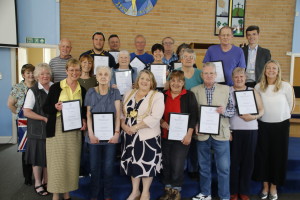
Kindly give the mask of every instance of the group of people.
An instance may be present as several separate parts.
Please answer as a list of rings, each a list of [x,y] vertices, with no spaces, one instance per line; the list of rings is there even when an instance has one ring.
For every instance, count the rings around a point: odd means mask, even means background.
[[[81,149],[88,148],[88,172],[91,176],[90,187],[90,199],[95,200],[102,194],[104,200],[112,200],[113,192],[114,162],[118,148],[117,143],[121,142],[121,174],[131,177],[132,190],[127,200],[150,200],[150,188],[153,178],[162,172],[162,181],[164,185],[164,193],[159,200],[180,200],[184,177],[185,163],[191,163],[193,169],[199,168],[200,193],[191,198],[195,200],[211,200],[211,188],[212,176],[211,167],[214,156],[218,180],[218,196],[223,200],[249,200],[250,182],[252,178],[263,183],[260,198],[274,200],[278,199],[277,186],[284,184],[288,151],[289,121],[294,105],[294,95],[292,86],[281,79],[281,68],[279,63],[271,58],[270,51],[258,46],[259,30],[258,26],[251,26],[245,31],[249,44],[241,49],[232,44],[233,33],[231,27],[223,27],[219,34],[220,44],[209,47],[205,56],[202,71],[195,66],[196,54],[187,44],[180,44],[174,54],[174,39],[170,37],[163,38],[162,44],[154,44],[151,49],[152,55],[145,52],[146,39],[141,34],[135,37],[136,52],[130,54],[127,50],[120,50],[117,61],[109,52],[103,50],[105,40],[104,33],[96,32],[92,37],[93,49],[83,53],[78,60],[71,57],[71,42],[67,39],[62,39],[59,46],[60,55],[52,59],[49,64],[43,63],[36,66],[24,65],[21,71],[24,81],[14,86],[8,100],[8,105],[14,114],[22,110],[28,119],[27,144],[23,169],[31,165],[35,180],[34,185],[36,193],[43,196],[53,193],[53,200],[59,200],[59,194],[63,192],[63,199],[71,199],[69,192],[78,189],[80,163],[84,156],[81,156]],[[80,100],[81,108],[82,127],[78,130],[63,132],[61,114],[64,101]],[[200,106],[215,106],[216,112],[220,114],[219,135],[202,134],[199,129]],[[95,136],[93,126],[93,113],[114,113],[114,134],[107,142]],[[257,105],[258,114],[254,115],[250,114],[238,115],[234,92],[253,90]],[[171,113],[189,114],[186,134],[179,140],[169,140],[170,118]],[[154,74],[148,69],[151,63],[168,65],[167,81],[164,90],[157,90],[157,84]],[[115,71],[131,70],[133,85],[122,97],[116,83]],[[223,61],[225,82],[221,84],[216,82],[217,74],[214,61]],[[93,66],[93,58],[100,55],[109,56],[109,66]],[[119,51],[120,40],[117,35],[111,35],[108,40],[112,51]],[[140,72],[129,64],[136,56],[146,65],[145,69]],[[30,172],[24,174],[26,184],[31,181]],[[177,69],[174,63],[182,63]]]

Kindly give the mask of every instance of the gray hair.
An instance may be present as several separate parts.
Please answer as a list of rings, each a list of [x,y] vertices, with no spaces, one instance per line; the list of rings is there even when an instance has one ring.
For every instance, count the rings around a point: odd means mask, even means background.
[[[187,48],[185,49],[184,49],[182,54],[181,59],[183,59],[183,54],[186,53],[193,54],[193,57],[195,61],[196,59],[196,54],[193,49]]]
[[[203,64],[203,69],[206,67],[212,67],[214,70],[216,74],[216,65],[212,62],[207,62]]]
[[[122,50],[119,52],[119,56],[121,54],[125,54],[129,56],[130,58],[130,53],[126,50]]]
[[[98,72],[103,69],[107,71],[109,74],[110,80],[112,76],[112,72],[110,67],[106,66],[97,66],[96,69],[96,77],[98,73]]]
[[[44,69],[48,70],[51,76],[52,76],[52,71],[50,67],[47,63],[41,63],[39,64],[35,67],[34,74],[35,79],[37,79],[43,69]]]

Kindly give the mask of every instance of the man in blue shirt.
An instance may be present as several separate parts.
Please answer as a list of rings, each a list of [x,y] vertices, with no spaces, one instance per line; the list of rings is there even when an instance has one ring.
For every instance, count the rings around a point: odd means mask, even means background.
[[[218,38],[219,36],[220,44],[218,45],[213,45],[209,47],[204,58],[203,63],[209,62],[222,61],[224,69],[225,81],[227,85],[231,86],[233,85],[232,76],[232,71],[237,67],[247,68],[246,67],[244,55],[244,54],[241,48],[237,47],[232,44],[233,35],[233,31],[231,27],[225,26],[220,29]]]
[[[146,40],[144,36],[142,35],[137,35],[135,38],[134,42],[135,42],[136,51],[130,54],[130,59],[132,60],[136,57],[137,57],[146,65],[152,63],[154,60],[153,56],[145,52]]]

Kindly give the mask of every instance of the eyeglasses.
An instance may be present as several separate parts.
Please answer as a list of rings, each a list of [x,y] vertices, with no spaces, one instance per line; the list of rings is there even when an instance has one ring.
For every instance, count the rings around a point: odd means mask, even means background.
[[[175,43],[171,42],[164,42],[163,45],[173,45]]]
[[[186,56],[182,56],[183,59],[194,59],[194,56],[188,56],[184,55]]]
[[[78,69],[69,69],[71,70],[67,70],[72,73],[76,72],[80,72],[82,70]]]
[[[216,73],[214,72],[203,72],[202,74],[205,76],[214,75]]]

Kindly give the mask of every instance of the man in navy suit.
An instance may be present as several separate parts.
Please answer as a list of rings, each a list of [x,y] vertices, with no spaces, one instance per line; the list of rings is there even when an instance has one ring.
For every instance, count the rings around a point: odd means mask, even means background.
[[[249,26],[246,30],[246,37],[248,41],[248,45],[247,45],[242,48],[245,56],[247,78],[246,85],[250,87],[254,87],[256,83],[258,83],[260,80],[265,63],[271,59],[271,55],[269,50],[258,45],[259,37],[259,33],[260,31],[258,26],[252,25],[253,26]]]

